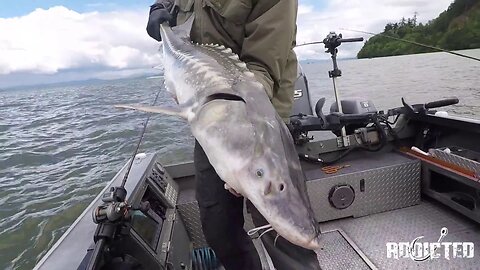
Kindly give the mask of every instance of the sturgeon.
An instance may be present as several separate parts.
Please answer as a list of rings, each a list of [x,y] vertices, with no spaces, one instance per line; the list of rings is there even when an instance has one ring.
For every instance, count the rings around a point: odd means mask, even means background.
[[[171,28],[163,24],[160,29],[163,43],[164,71],[166,89],[172,94],[178,103],[178,107],[166,107],[135,105],[119,105],[115,107],[131,109],[154,113],[162,113],[181,116],[188,121],[192,133],[204,150],[210,162],[220,177],[231,188],[252,202],[277,233],[295,245],[314,250],[320,248],[319,231],[306,191],[305,178],[288,128],[273,107],[262,84],[257,81],[254,75],[232,50],[221,45],[211,44],[193,44],[189,38],[193,17],[183,25]]]

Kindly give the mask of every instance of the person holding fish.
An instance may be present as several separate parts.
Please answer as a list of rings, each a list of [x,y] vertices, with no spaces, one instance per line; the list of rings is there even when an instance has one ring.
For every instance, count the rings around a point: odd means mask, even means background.
[[[262,85],[279,116],[288,123],[293,102],[294,84],[297,74],[297,60],[294,51],[296,32],[297,0],[159,0],[151,6],[147,28],[148,35],[161,42],[160,25],[166,22],[171,26],[180,25],[195,15],[189,38],[195,43],[206,44],[220,44],[233,51],[254,75],[255,79]],[[196,140],[194,152],[194,160],[196,172],[196,197],[199,205],[202,228],[207,242],[227,270],[244,269],[256,270],[262,269],[261,262],[251,239],[244,230],[243,197],[233,189],[226,186],[211,164],[200,144]],[[292,244],[272,231],[265,234],[262,239],[276,269],[320,269],[314,252]],[[247,201],[247,205],[256,226],[260,227],[268,223],[255,207]]]

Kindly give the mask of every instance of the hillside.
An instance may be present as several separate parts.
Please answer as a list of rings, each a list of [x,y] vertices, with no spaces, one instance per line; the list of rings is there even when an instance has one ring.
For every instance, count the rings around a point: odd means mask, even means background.
[[[407,19],[403,18],[400,22],[387,24],[382,34],[394,37],[417,42],[428,45],[450,50],[458,50],[465,49],[480,48],[480,0],[455,0],[450,6],[435,19],[428,22],[427,24],[417,23],[416,15],[412,18]],[[429,52],[436,51],[427,48],[392,39],[384,36],[377,35],[369,39],[357,55],[358,58],[368,58]]]

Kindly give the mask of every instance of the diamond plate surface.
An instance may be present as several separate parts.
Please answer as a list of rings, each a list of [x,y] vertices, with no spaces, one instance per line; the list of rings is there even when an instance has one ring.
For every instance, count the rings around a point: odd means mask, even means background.
[[[452,258],[448,260],[442,258],[420,262],[416,262],[408,258],[392,259],[386,257],[386,242],[410,242],[418,236],[425,236],[419,242],[436,242],[439,238],[441,227],[448,227],[448,235],[444,238],[443,242],[459,242],[466,241],[473,242],[476,247],[480,246],[480,227],[475,223],[436,203],[425,201],[419,205],[387,212],[380,213],[359,218],[350,218],[327,222],[321,224],[322,231],[339,229],[344,231],[371,261],[380,269],[480,269],[480,257],[477,253],[473,259]],[[444,253],[441,248],[438,253]]]
[[[322,234],[322,242],[324,247],[323,250],[317,251],[317,256],[321,269],[330,269],[334,270],[339,269],[339,270],[348,269],[370,269],[366,263],[362,259],[355,251],[352,247],[342,236],[338,231],[333,231]]]
[[[421,181],[420,182],[421,169],[420,162],[414,160],[414,162],[402,165],[395,166],[388,168],[381,168],[370,173],[364,178],[366,182],[364,196],[361,197],[363,206],[360,212],[357,216],[366,215],[402,208],[414,205],[420,203]]]
[[[390,210],[406,207],[420,203],[420,162],[415,160],[409,160],[402,164],[334,176],[331,176],[307,182],[307,188],[314,212],[318,221],[326,221],[346,217],[353,216],[357,217]],[[355,192],[355,199],[351,206],[345,209],[340,210],[331,206],[328,199],[330,190],[335,186],[340,184],[346,184],[351,186]],[[365,182],[365,188],[363,193],[360,189],[360,182],[363,178]]]
[[[470,159],[457,155],[451,153],[447,153],[441,150],[437,149],[431,149],[432,155],[435,157],[445,161],[456,165],[470,170],[474,172],[478,175],[480,175],[480,163]]]
[[[197,202],[194,201],[186,203],[177,205],[177,208],[179,212],[181,217],[184,222],[194,248],[208,247],[208,246],[205,240],[201,226],[201,223],[199,215],[199,210]]]
[[[175,205],[177,201],[178,192],[171,186],[173,185],[168,185],[166,189],[165,195],[168,200],[173,204],[171,205]]]

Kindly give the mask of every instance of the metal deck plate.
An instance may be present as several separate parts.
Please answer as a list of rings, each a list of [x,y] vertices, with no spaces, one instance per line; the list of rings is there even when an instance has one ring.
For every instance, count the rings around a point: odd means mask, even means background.
[[[387,242],[410,242],[418,236],[426,236],[419,242],[437,242],[442,227],[447,227],[449,232],[443,241],[452,242],[473,242],[477,248],[480,247],[480,225],[473,222],[439,204],[428,201],[422,201],[421,205],[371,215],[358,218],[349,218],[321,223],[322,235],[325,247],[319,257],[322,269],[368,269],[376,267],[380,269],[479,269],[480,261],[479,253],[473,259],[452,258],[448,260],[442,258],[420,262],[415,262],[408,258],[393,259],[387,257],[386,246]],[[178,206],[182,216],[195,247],[203,247],[207,246],[204,239],[198,217],[198,206],[195,201]],[[246,215],[246,228],[250,227],[250,215]],[[369,267],[368,261],[375,266]],[[366,261],[360,255],[366,256]],[[340,232],[345,233],[344,238]]]
[[[199,209],[197,202],[194,201],[186,203],[177,205],[178,211],[185,225],[193,245],[193,248],[197,248],[208,247],[208,245],[204,237],[201,225]]]
[[[419,236],[426,236],[419,242],[437,242],[442,227],[448,227],[448,234],[442,242],[473,242],[476,247],[480,247],[480,225],[479,225],[436,203],[423,201],[420,205],[358,218],[350,218],[328,222],[321,224],[322,231],[339,229],[344,231],[349,237],[372,262],[378,269],[480,269],[480,254],[475,254],[475,258],[452,258],[448,260],[442,257],[437,259],[420,262],[416,262],[408,258],[387,258],[386,242],[410,242]],[[347,259],[337,251],[338,256],[334,259]],[[352,269],[350,268],[324,268],[328,269]],[[438,253],[443,254],[443,246]]]
[[[368,265],[349,243],[341,234],[339,231],[333,231],[322,234],[322,241],[324,248],[317,253],[320,266],[323,269],[356,269],[360,270],[365,269],[371,269]]]

